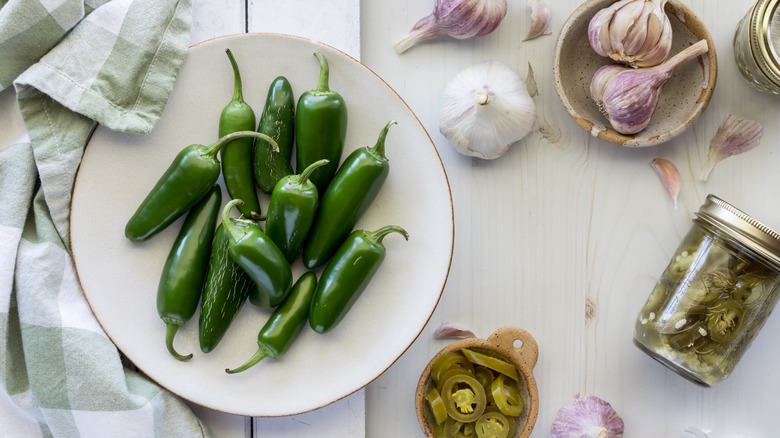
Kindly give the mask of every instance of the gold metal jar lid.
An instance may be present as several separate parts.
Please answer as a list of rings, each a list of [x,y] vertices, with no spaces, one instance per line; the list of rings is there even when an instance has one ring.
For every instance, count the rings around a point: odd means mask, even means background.
[[[710,194],[696,214],[698,218],[715,226],[724,231],[742,245],[761,256],[776,268],[780,269],[780,235],[765,225],[726,202],[715,196]]]
[[[750,47],[752,55],[763,74],[772,82],[780,86],[780,12],[779,8],[780,0],[758,0],[751,11],[749,31]]]

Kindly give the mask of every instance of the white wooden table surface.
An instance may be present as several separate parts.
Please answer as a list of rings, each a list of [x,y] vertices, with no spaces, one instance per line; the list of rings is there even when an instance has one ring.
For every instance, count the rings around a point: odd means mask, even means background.
[[[612,403],[625,420],[627,438],[682,437],[687,425],[713,430],[711,437],[779,437],[780,417],[776,412],[780,381],[775,365],[779,357],[780,316],[773,315],[732,376],[711,390],[694,386],[651,360],[632,345],[633,320],[706,195],[712,192],[776,229],[780,229],[780,207],[776,202],[780,185],[780,155],[776,151],[780,130],[780,98],[758,94],[740,79],[733,60],[732,39],[738,20],[748,12],[753,0],[684,0],[712,30],[719,57],[719,76],[714,98],[700,120],[687,133],[662,146],[635,150],[619,148],[589,136],[570,120],[554,92],[551,61],[555,38],[566,18],[580,4],[580,0],[548,0],[553,12],[553,35],[522,43],[529,25],[526,0],[509,0],[509,15],[492,35],[468,42],[445,39],[419,46],[399,57],[392,47],[418,19],[430,12],[434,0],[367,1],[345,0],[194,0],[193,44],[216,36],[251,31],[277,31],[292,23],[355,55],[382,77],[406,100],[430,133],[441,155],[451,183],[456,219],[455,251],[450,277],[441,302],[421,337],[390,369],[360,393],[322,410],[283,422],[262,420],[255,423],[255,436],[323,436],[322,430],[342,424],[341,432],[332,436],[363,436],[374,438],[420,437],[413,406],[414,386],[425,364],[446,342],[433,340],[432,333],[441,322],[454,321],[470,327],[482,338],[503,325],[517,325],[530,331],[541,346],[535,373],[540,392],[540,413],[533,437],[546,437],[557,410],[577,393],[597,395]],[[540,90],[536,101],[544,136],[539,129],[498,160],[481,163],[459,155],[437,131],[441,92],[448,80],[463,68],[487,59],[501,60],[525,74],[527,62],[532,63]],[[766,128],[763,143],[753,151],[720,163],[706,184],[696,180],[718,124],[728,113],[763,122]],[[655,157],[667,158],[677,164],[683,178],[679,206],[674,209],[649,163]],[[244,437],[246,419],[195,408],[217,437]],[[357,24],[354,14],[348,21],[347,11],[359,13],[360,35],[343,23]],[[292,422],[305,425],[291,431],[286,429]]]
[[[684,0],[711,30],[719,57],[719,82],[709,107],[691,130],[667,144],[639,150],[620,148],[591,137],[572,122],[558,99],[552,78],[552,53],[560,28],[581,0],[547,0],[553,13],[552,35],[521,43],[529,26],[526,0],[509,0],[509,15],[493,34],[475,41],[439,40],[397,56],[391,47],[420,17],[430,12],[433,1],[401,0],[390,2],[362,1],[362,60],[401,94],[428,129],[440,151],[452,186],[456,223],[454,260],[446,291],[428,327],[410,350],[386,373],[367,388],[367,437],[419,437],[412,401],[416,379],[429,359],[445,342],[432,340],[432,332],[443,321],[455,321],[472,328],[483,338],[502,325],[519,325],[534,334],[541,352],[535,373],[540,393],[540,414],[532,437],[547,437],[556,412],[577,393],[598,395],[613,404],[625,421],[628,438],[677,438],[688,425],[713,430],[711,438],[780,436],[780,417],[777,413],[780,378],[776,364],[780,354],[780,314],[773,315],[730,379],[711,389],[697,387],[653,361],[632,345],[633,326],[637,314],[707,194],[714,193],[776,229],[780,229],[780,153],[780,98],[759,94],[741,79],[733,60],[732,39],[738,22],[752,6],[753,0]],[[541,94],[536,99],[541,124],[548,125],[553,135],[544,136],[538,131],[494,162],[476,162],[459,155],[437,131],[442,87],[461,69],[486,59],[501,59],[524,75],[528,61],[533,65]],[[760,147],[720,163],[705,184],[697,179],[717,126],[728,113],[762,122],[767,127]],[[656,156],[674,161],[683,176],[679,205],[675,210],[649,163]]]

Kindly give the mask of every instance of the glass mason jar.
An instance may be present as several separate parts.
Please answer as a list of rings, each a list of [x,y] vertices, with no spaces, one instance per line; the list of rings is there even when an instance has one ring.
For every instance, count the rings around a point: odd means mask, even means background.
[[[644,352],[689,380],[704,386],[711,386],[729,376],[763,325],[778,300],[780,279],[780,235],[749,216],[713,195],[709,195],[694,219],[691,227],[639,313],[635,326],[634,343]]]
[[[771,94],[780,95],[780,11],[780,0],[757,0],[747,15],[742,18],[737,27],[733,42],[735,59],[738,69],[745,80],[760,91]]]

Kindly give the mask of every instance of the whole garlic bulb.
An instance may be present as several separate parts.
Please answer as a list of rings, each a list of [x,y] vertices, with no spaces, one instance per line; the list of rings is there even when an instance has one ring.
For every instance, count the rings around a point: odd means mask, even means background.
[[[633,69],[613,64],[601,67],[593,76],[590,83],[590,92],[591,96],[610,123],[613,129],[623,134],[635,134],[646,128],[656,108],[660,92],[664,84],[670,79],[675,68],[686,61],[693,59],[707,52],[709,47],[706,40],[701,40],[686,48],[660,65],[646,68]]]
[[[550,434],[551,438],[622,438],[624,431],[624,422],[609,403],[595,396],[580,397],[578,393],[570,404],[560,408],[552,424]]]
[[[486,159],[494,159],[503,155],[511,145],[525,137],[531,131],[536,119],[536,110],[534,102],[527,90],[525,82],[513,69],[498,61],[486,61],[463,70],[449,82],[444,91],[440,122],[440,131],[454,146],[461,154]]]
[[[588,38],[591,46],[596,53],[635,68],[655,66],[666,60],[671,50],[672,38],[672,31],[670,21],[664,10],[667,0],[621,0],[600,11],[590,20],[588,31]]]

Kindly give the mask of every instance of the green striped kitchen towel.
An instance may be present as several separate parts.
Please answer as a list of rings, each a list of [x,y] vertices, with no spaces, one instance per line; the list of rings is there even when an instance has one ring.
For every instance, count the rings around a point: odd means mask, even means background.
[[[74,179],[88,136],[98,123],[112,129],[136,133],[149,132],[159,118],[187,52],[191,20],[191,0],[0,0],[0,90],[14,93],[29,135],[10,145],[0,145],[0,435],[4,437],[174,437],[207,436],[207,431],[185,403],[147,378],[123,367],[118,351],[99,326],[80,288],[69,250],[69,202]]]

